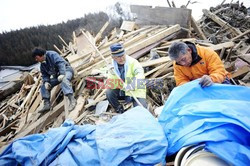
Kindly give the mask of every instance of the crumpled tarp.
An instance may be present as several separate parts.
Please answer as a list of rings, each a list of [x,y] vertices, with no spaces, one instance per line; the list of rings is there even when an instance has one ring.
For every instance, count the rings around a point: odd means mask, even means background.
[[[241,86],[220,84],[213,84],[212,86],[203,88],[199,85],[198,80],[196,80],[175,88],[171,93],[167,101],[159,118],[159,121],[163,128],[168,141],[167,155],[171,155],[179,151],[184,146],[202,143],[206,143],[206,149],[210,151],[233,165],[239,165],[241,166],[250,164],[250,88]]]
[[[17,140],[11,143],[0,156],[0,161],[1,165],[18,165],[18,164],[30,166],[37,165],[68,165],[72,166],[77,165],[91,166],[100,165],[106,166],[129,165],[153,165],[161,162],[161,160],[166,154],[167,142],[162,128],[155,118],[147,110],[142,107],[136,107],[120,115],[113,117],[109,123],[102,125],[74,125],[72,121],[65,121],[62,127],[50,129],[46,134],[34,134]]]

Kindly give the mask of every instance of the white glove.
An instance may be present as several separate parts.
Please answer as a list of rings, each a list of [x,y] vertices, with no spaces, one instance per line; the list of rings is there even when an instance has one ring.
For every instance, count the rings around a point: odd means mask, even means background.
[[[51,88],[51,84],[47,82],[44,83],[45,89],[50,90]]]
[[[108,65],[107,69],[108,71],[111,75],[115,75],[114,68],[114,66],[112,65]]]
[[[63,82],[62,81],[65,76],[66,75],[59,75],[57,79],[58,79],[59,82]]]
[[[126,86],[124,85],[123,87],[124,91],[128,91],[126,92],[130,91],[134,91],[135,89],[135,87],[134,83],[132,84],[127,84]]]
[[[198,83],[201,84],[202,87],[211,86],[213,83],[212,78],[211,80],[210,76],[206,75],[203,75],[201,78],[200,82]]]

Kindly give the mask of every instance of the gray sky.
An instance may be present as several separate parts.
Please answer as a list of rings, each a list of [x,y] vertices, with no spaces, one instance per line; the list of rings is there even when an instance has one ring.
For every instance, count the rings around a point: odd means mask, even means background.
[[[40,25],[49,25],[59,23],[66,21],[70,19],[74,19],[82,17],[86,14],[90,12],[101,11],[105,11],[107,7],[115,4],[119,0],[0,0],[0,32],[14,30],[22,28]],[[191,0],[194,1],[198,1],[198,3],[189,5],[188,8],[192,9],[192,14],[196,20],[202,16],[202,9],[209,9],[210,6],[215,6],[221,3],[223,0]],[[120,0],[121,3],[129,4],[142,5],[159,6],[168,7],[167,0]],[[189,1],[187,0],[173,0],[177,7],[184,5]],[[240,0],[240,2],[244,2],[245,6],[250,7],[250,0]],[[231,0],[227,0],[226,2],[231,2]]]

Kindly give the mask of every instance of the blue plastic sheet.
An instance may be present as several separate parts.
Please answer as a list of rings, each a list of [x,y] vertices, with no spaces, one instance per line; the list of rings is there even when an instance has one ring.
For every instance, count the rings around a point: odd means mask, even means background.
[[[77,165],[91,166],[100,165],[106,166],[129,165],[153,165],[159,163],[166,154],[167,146],[167,142],[162,128],[155,118],[145,109],[142,107],[136,107],[120,115],[115,117],[108,123],[104,125],[74,125],[72,121],[66,121],[62,127],[50,129],[46,134],[34,134],[17,140],[11,143],[0,156],[0,161],[1,165],[18,165],[18,164],[31,166],[36,165],[68,165],[72,166]]]
[[[168,146],[167,155],[171,155],[179,151],[184,146],[202,143],[206,143],[206,149],[214,153],[228,162],[234,165],[248,165],[250,162],[250,88],[241,86],[218,84],[213,84],[212,86],[203,88],[198,84],[198,80],[196,80],[175,88],[171,93],[167,101],[159,118],[159,121],[163,128],[168,141]]]

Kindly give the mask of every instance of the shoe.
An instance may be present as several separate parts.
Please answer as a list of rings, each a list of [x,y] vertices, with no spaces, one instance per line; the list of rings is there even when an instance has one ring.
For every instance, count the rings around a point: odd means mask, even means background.
[[[37,112],[39,113],[43,113],[49,111],[51,107],[50,102],[49,100],[45,99],[44,100],[44,105],[42,109]]]
[[[122,105],[119,105],[116,110],[116,112],[121,114],[124,113],[124,109]]]
[[[69,106],[68,109],[70,113],[75,107],[77,103],[76,99],[74,98],[73,94],[69,94],[68,96],[67,94],[69,101]]]

